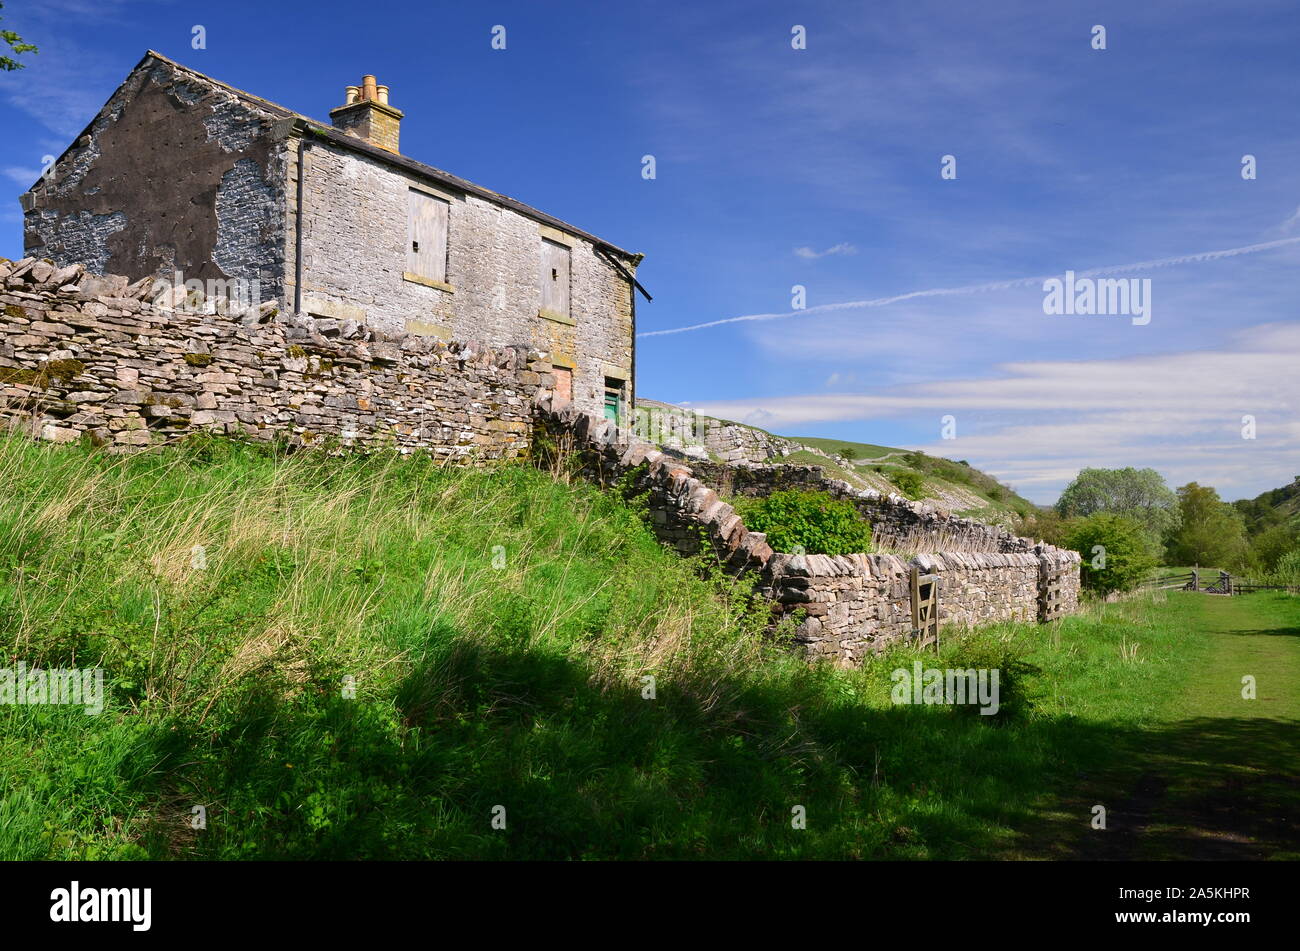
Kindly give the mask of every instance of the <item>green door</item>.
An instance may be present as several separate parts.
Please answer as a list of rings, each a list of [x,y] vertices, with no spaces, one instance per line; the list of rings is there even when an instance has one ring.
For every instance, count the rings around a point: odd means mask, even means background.
[[[619,393],[607,390],[605,394],[604,407],[604,415],[605,419],[613,421],[617,426],[619,422]]]

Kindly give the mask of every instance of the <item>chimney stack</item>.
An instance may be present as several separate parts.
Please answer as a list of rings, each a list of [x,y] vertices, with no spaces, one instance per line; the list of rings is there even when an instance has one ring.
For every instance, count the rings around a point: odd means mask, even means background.
[[[365,75],[360,86],[347,86],[345,94],[345,104],[332,110],[330,116],[335,127],[392,153],[399,154],[399,139],[400,123],[404,114],[389,104],[389,86],[378,85],[374,75]]]

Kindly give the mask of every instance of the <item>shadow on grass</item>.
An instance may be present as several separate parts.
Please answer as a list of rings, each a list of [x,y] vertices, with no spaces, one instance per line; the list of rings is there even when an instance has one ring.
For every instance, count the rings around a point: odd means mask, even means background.
[[[1071,719],[1032,719],[999,727],[937,707],[870,708],[854,701],[828,702],[828,672],[791,664],[778,677],[739,681],[661,681],[652,701],[630,686],[600,690],[588,666],[557,653],[496,647],[459,637],[414,671],[387,702],[345,699],[334,689],[286,694],[282,685],[253,683],[203,730],[183,726],[161,737],[155,752],[168,794],[154,793],[160,822],[145,846],[156,857],[292,859],[998,858],[1263,858],[1296,852],[1297,784],[1293,722],[1262,720],[1194,720],[1169,730],[1129,733]],[[1107,805],[1109,831],[1093,832],[1087,827],[1093,803]],[[207,808],[207,830],[188,830],[190,802]],[[796,806],[808,817],[806,829],[791,827]]]
[[[1300,636],[1300,628],[1294,627],[1279,627],[1273,628],[1228,629],[1216,630],[1215,634],[1254,636],[1252,635],[1277,636]]]
[[[1113,733],[1113,764],[1101,772],[1080,776],[1072,793],[1044,807],[1035,821],[1026,826],[1016,851],[1026,856],[1094,860],[1235,860],[1300,858],[1300,723],[1290,719],[1256,718],[1196,718],[1149,731]],[[1095,804],[1106,808],[1106,829],[1090,828]]]

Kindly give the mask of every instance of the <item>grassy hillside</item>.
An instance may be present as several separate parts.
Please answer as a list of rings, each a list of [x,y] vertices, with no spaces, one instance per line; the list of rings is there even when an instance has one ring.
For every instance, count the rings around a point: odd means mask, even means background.
[[[956,514],[1013,526],[1037,510],[1036,506],[993,477],[974,468],[964,461],[958,462],[913,451],[865,443],[816,437],[785,436],[732,420],[718,419],[724,424],[754,431],[784,442],[796,451],[769,461],[822,466],[829,477],[839,479],[857,487],[902,494]],[[653,414],[664,412],[686,415],[687,409],[643,398],[637,412],[641,425],[650,425]]]
[[[1003,713],[990,719],[959,708],[891,704],[891,673],[917,656],[898,649],[853,672],[805,664],[762,630],[764,607],[750,605],[739,588],[659,548],[634,507],[595,489],[523,467],[460,472],[416,458],[280,458],[227,442],[199,442],[128,457],[0,438],[0,646],[11,663],[105,668],[110,691],[101,716],[66,707],[0,705],[0,858],[913,858],[994,856],[1024,849],[1019,830],[1040,813],[1043,796],[1070,790],[1107,760],[1118,734],[1145,729],[1195,656],[1185,620],[1141,602],[1096,608],[1053,627],[1006,625],[946,640],[935,666],[1004,668]],[[806,809],[807,829],[791,828],[794,807]],[[206,809],[206,828],[193,828],[196,805]]]
[[[1291,484],[1262,493],[1254,499],[1237,501],[1232,504],[1244,517],[1248,530],[1253,534],[1273,525],[1291,522],[1300,517],[1300,476]]]
[[[972,467],[964,461],[955,461],[914,451],[838,440],[809,437],[789,437],[799,442],[842,457],[846,454],[851,461],[847,468],[860,477],[883,476],[887,479],[898,471],[913,471],[922,477],[925,489],[920,497],[947,503],[946,507],[979,517],[1011,513],[1022,516],[1034,510],[1034,505],[991,476]]]

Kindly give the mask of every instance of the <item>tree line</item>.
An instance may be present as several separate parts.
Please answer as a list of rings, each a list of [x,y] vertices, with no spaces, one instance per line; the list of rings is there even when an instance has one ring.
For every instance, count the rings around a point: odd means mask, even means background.
[[[1084,468],[1064,491],[1055,506],[1029,516],[1022,531],[1055,545],[1078,550],[1083,558],[1084,585],[1101,593],[1132,588],[1160,564],[1221,569],[1279,584],[1300,584],[1300,514],[1280,505],[1300,494],[1300,475],[1293,484],[1255,499],[1228,504],[1213,487],[1191,482],[1173,491],[1155,469],[1118,469]]]

